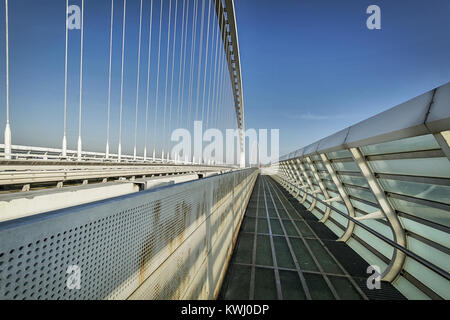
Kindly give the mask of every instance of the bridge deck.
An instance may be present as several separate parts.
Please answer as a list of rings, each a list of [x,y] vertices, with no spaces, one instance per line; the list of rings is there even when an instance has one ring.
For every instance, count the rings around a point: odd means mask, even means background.
[[[368,264],[343,242],[336,242],[337,238],[326,226],[321,223],[269,176],[260,176],[257,181],[246,212],[219,298],[224,299],[403,299],[403,297],[390,283],[382,282],[380,290],[369,290],[366,285]]]

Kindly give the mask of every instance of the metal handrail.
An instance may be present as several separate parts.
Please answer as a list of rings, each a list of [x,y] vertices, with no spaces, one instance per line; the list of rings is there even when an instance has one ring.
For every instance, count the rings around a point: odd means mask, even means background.
[[[445,279],[450,280],[450,273],[419,256],[413,252],[406,248],[400,245],[388,238],[367,226],[362,223],[354,218],[348,215],[317,197],[307,191],[301,190],[308,195],[334,211],[347,219],[353,222],[357,225],[388,244],[397,249],[403,252],[404,254],[420,263],[425,266],[429,269],[445,278]],[[293,186],[299,188],[296,185],[280,176],[284,182],[291,184]]]

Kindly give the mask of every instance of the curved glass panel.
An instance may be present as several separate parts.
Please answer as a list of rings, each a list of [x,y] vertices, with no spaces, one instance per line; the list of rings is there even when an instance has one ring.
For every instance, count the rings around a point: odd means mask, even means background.
[[[338,151],[327,153],[327,157],[330,159],[336,159],[343,158],[352,157],[352,156],[349,150],[342,150]]]
[[[372,192],[368,190],[364,190],[356,188],[346,185],[345,187],[348,193],[349,194],[361,199],[372,202],[373,203],[377,203],[377,201],[375,197],[372,193]]]
[[[355,199],[350,199],[351,202],[354,207],[364,212],[368,213],[372,213],[379,210],[378,208],[361,202]]]
[[[324,164],[318,161],[316,162],[314,162],[315,167],[319,170],[326,170],[326,168]]]
[[[426,220],[432,221],[445,226],[450,227],[450,212],[443,210],[429,207],[424,205],[403,200],[394,198],[389,198],[390,202],[391,202],[395,209],[412,215]]]
[[[323,179],[332,180],[332,179],[329,173],[323,172],[319,172],[318,174],[321,179]]]
[[[344,183],[360,186],[369,188],[369,186],[366,179],[363,177],[359,177],[344,175],[339,175],[340,180]]]
[[[411,159],[389,160],[382,160],[370,161],[369,164],[373,171],[377,173],[384,173],[399,174],[417,176],[422,176],[441,177],[450,178],[450,163],[447,158],[433,158]]]
[[[332,164],[335,170],[340,171],[347,171],[358,172],[360,171],[356,163],[352,162],[334,162]]]
[[[430,135],[426,135],[403,139],[394,141],[371,145],[361,147],[361,151],[362,151],[364,155],[370,155],[383,154],[404,152],[413,151],[423,150],[438,149],[440,148],[433,135],[429,134]]]
[[[435,201],[450,204],[450,186],[445,186],[435,185],[420,183],[387,179],[379,179],[385,191],[412,196],[417,198]]]
[[[333,182],[328,181],[324,181],[324,185],[326,186],[327,190],[333,190],[337,192],[338,192],[337,188]]]

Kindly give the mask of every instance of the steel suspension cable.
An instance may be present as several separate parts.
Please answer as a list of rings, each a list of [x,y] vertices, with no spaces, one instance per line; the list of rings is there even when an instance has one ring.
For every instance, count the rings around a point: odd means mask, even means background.
[[[62,156],[66,158],[67,152],[67,145],[66,133],[67,111],[67,87],[68,79],[67,81],[68,75],[67,77],[68,71],[68,18],[67,20],[68,14],[68,0],[66,0],[66,11],[65,32],[65,80],[64,101],[64,105],[63,126],[63,131],[62,152]]]
[[[81,47],[80,52],[81,50],[80,57],[80,83],[79,104],[78,135],[77,156],[78,160],[81,160],[82,144],[81,136],[82,114],[82,91],[83,69],[83,54],[84,22],[84,0],[82,0],[81,19]]]
[[[182,98],[181,95],[181,80],[183,65],[183,61],[184,39],[184,34],[185,14],[186,0],[183,0],[182,17],[182,31],[180,41],[180,57],[179,66],[178,83],[178,87],[177,108],[177,127],[181,126],[180,125],[180,120],[181,116],[180,111],[181,103],[180,99]]]
[[[224,18],[223,13],[220,18],[220,25],[219,34],[218,47],[219,45],[218,54],[217,76],[214,89],[214,109],[213,118],[212,120],[214,124],[214,128],[217,128],[217,123],[216,118],[217,120],[218,106],[218,95],[220,82],[221,78],[221,74],[222,58],[223,54],[221,53],[222,49],[221,45],[223,36],[223,24]]]
[[[218,42],[213,40],[216,38],[216,26],[217,24],[215,18],[214,20],[215,13],[213,13],[213,23],[212,21],[213,27],[211,40],[211,44],[210,63],[211,63],[209,75],[208,94],[207,103],[206,124],[206,128],[209,128],[209,121],[210,113],[211,101],[210,102],[211,95],[212,85],[214,66],[213,68],[214,51],[214,47],[217,53],[217,49],[216,42]],[[214,2],[215,4],[215,1],[211,1]]]
[[[153,8],[153,0],[151,0],[150,3],[150,14],[149,31],[148,50],[147,71],[147,77],[146,98],[146,103],[145,124],[144,149],[144,161],[146,160],[147,152],[147,148],[148,126],[148,120],[149,98],[150,81],[151,59],[151,50],[152,34],[152,30]]]
[[[217,74],[218,53],[219,42],[220,24],[219,16],[218,18],[217,16],[216,25],[216,36],[215,47],[214,70],[214,74],[212,80],[212,88],[210,88],[211,100],[210,102],[208,98],[208,100],[210,105],[210,113],[207,121],[211,120],[211,127],[213,122],[214,106],[215,86]],[[218,5],[218,2],[215,4]]]
[[[198,60],[197,81],[197,85],[196,90],[197,88],[196,95],[196,109],[195,120],[198,120],[199,106],[200,85],[201,77],[201,64],[203,49],[203,42],[204,22],[205,2],[205,0],[202,0],[201,20],[200,33],[199,51]]]
[[[220,114],[219,112],[220,118],[221,126],[224,130],[225,129],[224,122],[224,110],[225,96],[224,98],[226,87],[228,82],[226,80],[226,72],[228,63],[229,51],[230,48],[229,43],[229,37],[227,31],[225,27],[224,44],[224,57],[222,69],[223,69],[222,74],[222,86],[220,100],[219,104],[220,108]]]
[[[110,32],[110,40],[109,61],[108,83],[108,91],[107,112],[107,124],[106,155],[106,159],[110,158],[109,157],[109,149],[110,127],[110,118],[111,96],[111,82],[112,60],[112,53],[113,33],[114,1],[115,0],[111,0],[111,11]]]
[[[170,158],[170,145],[171,135],[170,133],[172,125],[172,116],[173,94],[174,74],[175,60],[176,38],[177,24],[178,4],[178,0],[175,0],[175,9],[174,26],[173,37],[172,52],[173,50],[172,57],[171,76],[170,93],[169,114],[169,120],[168,124],[169,126],[168,130],[167,145],[167,159],[169,162]]]
[[[223,54],[219,53],[218,63],[217,70],[217,77],[215,86],[214,91],[214,115],[213,119],[214,123],[214,128],[217,128],[217,121],[218,105],[218,101],[219,85],[221,78],[221,72],[222,60]],[[224,22],[224,18],[223,13],[220,18],[220,29],[219,31],[220,35],[218,44],[220,47],[220,44],[223,40],[223,33],[224,27],[223,29]]]
[[[185,96],[184,92],[185,86],[185,74],[186,68],[187,46],[187,41],[189,18],[189,0],[185,0],[187,1],[186,10],[185,30],[184,39],[183,60],[182,80],[181,91],[180,113],[180,117],[178,126],[179,128],[182,124],[183,116],[184,100]]]
[[[208,0],[208,16],[207,27],[207,31],[206,40],[207,38],[206,47],[205,59],[204,78],[203,94],[202,101],[202,116],[201,114],[202,126],[203,126],[204,115],[205,109],[205,103],[206,87],[207,79],[206,81],[207,75],[208,60],[209,46],[209,42],[210,26],[211,6],[211,2],[212,1]]]
[[[122,160],[121,159],[121,151],[122,129],[122,124],[123,102],[123,91],[124,79],[123,81],[124,75],[124,57],[125,37],[126,15],[126,0],[124,0],[123,11],[123,20],[122,41],[122,48],[121,69],[121,82],[120,101],[120,105],[119,126],[119,134],[118,155],[118,161]]]
[[[171,22],[171,14],[172,0],[169,0],[169,9],[168,28],[167,37],[166,58],[166,62],[165,81],[164,100],[163,121],[163,130],[162,135],[163,133],[162,142],[162,155],[161,157],[163,161],[165,158],[164,148],[165,146],[166,130],[165,132],[166,126],[166,116],[167,100],[168,82],[169,64],[170,48],[170,44]]]
[[[195,4],[194,8],[193,21],[193,27],[191,43],[191,50],[190,69],[189,92],[188,107],[188,111],[187,128],[190,128],[191,113],[192,101],[193,86],[194,68],[195,68],[194,64],[195,60],[194,56],[195,52],[196,32],[197,13],[198,1],[194,0],[194,4]]]
[[[221,91],[223,83],[223,70],[224,60],[221,54],[221,60],[219,70],[219,76],[216,94],[216,110],[214,122],[215,126],[216,129],[217,127],[217,122],[219,117],[220,111],[220,103]]]
[[[142,24],[142,0],[140,0],[140,7],[139,38],[138,54],[137,71],[137,76],[136,93],[136,97],[135,118],[134,139],[134,144],[133,159],[136,160],[136,155],[137,133],[138,112],[139,98],[139,92],[140,76],[140,72],[141,50],[141,46]]]
[[[160,68],[160,64],[161,42],[162,20],[162,18],[163,0],[161,0],[160,3],[160,14],[159,31],[158,48],[157,69],[156,93],[155,104],[154,128],[154,132],[153,139],[154,143],[153,152],[153,161],[155,161],[156,157],[156,144],[157,122],[158,104],[159,90],[159,86]]]
[[[219,106],[220,108],[219,117],[220,115],[219,120],[220,122],[219,127],[224,128],[224,100],[226,84],[226,65],[227,63],[224,58],[222,77],[222,82],[221,86],[222,86],[220,94],[220,99]]]
[[[11,159],[11,132],[10,128],[9,107],[9,50],[9,21],[8,4],[8,0],[5,0],[5,43],[6,51],[5,55],[6,65],[6,75],[5,73],[6,79],[6,124],[4,136],[4,142],[5,148],[4,146],[5,159]]]

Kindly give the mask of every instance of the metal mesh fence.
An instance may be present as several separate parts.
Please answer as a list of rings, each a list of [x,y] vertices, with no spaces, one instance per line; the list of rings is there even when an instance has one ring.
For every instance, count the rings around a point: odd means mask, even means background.
[[[158,189],[146,191],[6,222],[0,224],[0,299],[151,299],[214,298],[217,293],[232,247],[233,240],[241,220],[257,174],[255,170],[248,169]],[[71,265],[79,270],[79,289],[69,286],[74,276]]]

